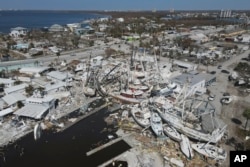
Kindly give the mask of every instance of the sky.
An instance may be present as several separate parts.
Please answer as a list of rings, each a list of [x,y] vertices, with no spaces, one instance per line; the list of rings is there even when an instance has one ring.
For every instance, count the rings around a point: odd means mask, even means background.
[[[180,10],[218,10],[222,9],[241,10],[250,10],[250,0],[0,0],[0,9],[6,10],[7,9],[33,9],[56,10],[154,10],[152,9],[161,10],[167,10],[171,9]]]

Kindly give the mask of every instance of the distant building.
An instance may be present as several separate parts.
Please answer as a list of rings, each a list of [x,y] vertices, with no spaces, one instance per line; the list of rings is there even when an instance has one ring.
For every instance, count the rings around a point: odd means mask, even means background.
[[[15,80],[3,78],[0,78],[0,84],[3,84],[4,86],[4,88],[8,88],[14,85]]]
[[[220,18],[230,18],[232,16],[231,11],[232,10],[224,10],[222,9],[220,13]]]
[[[73,75],[69,73],[64,73],[57,71],[54,71],[47,73],[47,78],[52,80],[55,81],[65,81],[69,79],[72,79]]]
[[[51,67],[37,66],[39,67],[24,67],[19,70],[20,73],[22,73],[30,75],[37,77],[40,77],[41,75],[42,74],[48,72],[46,71],[50,71],[52,70]]]
[[[64,27],[58,24],[55,24],[53,25],[49,28],[50,33],[51,32],[63,32],[64,31]]]
[[[27,28],[19,27],[15,27],[17,28],[12,28],[10,34],[10,36],[18,38],[17,37],[23,36],[27,34],[28,30]]]
[[[13,93],[18,93],[16,92],[20,93],[24,93],[25,91],[25,87],[29,86],[25,83],[22,84],[18,85],[17,85],[7,88],[4,89],[5,94],[7,95]]]

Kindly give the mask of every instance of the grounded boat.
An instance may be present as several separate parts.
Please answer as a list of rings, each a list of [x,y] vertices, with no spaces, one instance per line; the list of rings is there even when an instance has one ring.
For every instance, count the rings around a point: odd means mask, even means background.
[[[181,139],[182,139],[180,143],[180,146],[181,150],[185,156],[189,159],[192,159],[194,155],[192,148],[190,144],[190,142],[187,136],[186,136],[182,134],[181,135]]]
[[[210,144],[207,144],[201,143],[199,144],[192,144],[191,146],[194,150],[203,155],[207,157],[208,157],[219,160],[225,160],[227,156],[227,154],[225,150],[223,149]]]
[[[184,117],[187,117],[190,112],[189,113],[184,111],[183,109],[176,107],[173,106],[172,102],[171,102],[167,100],[166,99],[164,104],[162,98],[160,103],[155,100],[151,103],[155,104],[155,108],[158,113],[163,120],[165,122],[172,126],[179,132],[191,138],[199,141],[203,141],[207,142],[216,143],[223,137],[226,127],[225,125],[223,128],[214,128],[211,132],[207,132],[200,128],[199,123],[190,123],[185,120],[184,121]]]
[[[159,113],[153,112],[151,112],[150,124],[153,131],[157,137],[164,137],[162,122],[161,117],[157,114]]]
[[[144,99],[132,98],[126,97],[119,94],[111,93],[109,93],[110,96],[118,100],[122,103],[128,104],[132,103],[133,104],[138,104]]]
[[[87,96],[91,96],[89,97],[95,96],[96,92],[95,89],[88,87],[83,87],[83,93]]]
[[[148,127],[150,126],[150,122],[149,119],[151,115],[149,110],[147,109],[149,108],[143,108],[143,110],[139,109],[141,108],[136,107],[132,107],[130,111],[131,111],[131,114],[133,118],[137,124],[143,127]]]
[[[34,130],[34,139],[37,140],[41,137],[42,127],[41,129],[41,124],[39,123],[35,125]]]
[[[175,141],[180,142],[182,139],[180,133],[173,127],[166,124],[164,125],[163,126],[163,130],[165,134]]]

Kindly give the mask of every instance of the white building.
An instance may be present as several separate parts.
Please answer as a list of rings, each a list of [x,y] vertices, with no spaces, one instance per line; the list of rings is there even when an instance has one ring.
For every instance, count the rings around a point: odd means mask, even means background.
[[[179,60],[175,60],[174,59],[173,64],[176,65],[181,68],[186,69],[184,70],[189,71],[196,70],[197,66],[198,65],[187,63],[188,62],[177,61]]]
[[[29,86],[27,85],[29,84],[24,83],[23,84],[17,85],[7,88],[4,89],[5,94],[7,95],[13,93],[18,93],[16,92],[20,93],[24,93],[25,91],[25,87]]]
[[[51,68],[49,67],[40,66],[36,67],[24,67],[19,70],[20,73],[22,73],[30,75],[37,77],[40,77],[41,75],[41,73],[43,73]]]
[[[55,24],[53,25],[49,28],[50,33],[51,32],[63,32],[65,30],[64,27],[58,24]]]
[[[48,73],[47,74],[47,78],[52,80],[53,81],[65,81],[69,79],[72,79],[73,75],[69,73],[64,73],[57,71],[52,71]]]
[[[92,67],[101,66],[102,65],[103,57],[101,56],[96,56],[98,57],[91,58],[90,62],[91,66]]]
[[[17,28],[12,28],[10,34],[10,36],[18,38],[16,37],[19,37],[23,35],[23,36],[27,34],[28,31],[27,28],[19,27],[15,27]]]
[[[24,103],[24,102],[27,97],[20,93],[11,93],[13,94],[9,94],[3,97],[2,98],[4,102],[5,102],[7,107],[16,107],[17,102],[20,101]]]
[[[15,114],[15,115],[23,117],[27,117],[35,119],[41,119],[45,117],[47,113],[48,113],[55,108],[55,101],[56,101],[53,97],[49,96],[45,96],[47,97],[31,97],[27,99],[26,98],[26,102],[25,106],[13,113]]]
[[[8,88],[14,85],[15,80],[3,78],[0,78],[0,84],[3,84],[5,88]]]
[[[171,81],[181,86],[182,88],[185,85],[187,85],[187,88],[186,97],[193,95],[197,93],[202,93],[202,94],[206,92],[206,80],[201,76],[196,74],[199,74],[197,73],[191,73],[193,74],[188,73],[184,73],[171,79]]]
[[[124,22],[124,18],[117,18],[116,20],[119,22]]]

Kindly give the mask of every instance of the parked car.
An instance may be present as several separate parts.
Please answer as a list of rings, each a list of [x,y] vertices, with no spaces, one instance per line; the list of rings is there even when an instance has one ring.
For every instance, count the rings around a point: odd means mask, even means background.
[[[221,70],[222,73],[230,74],[230,72],[226,70]]]
[[[216,74],[216,71],[211,71],[210,74]]]
[[[211,94],[210,94],[208,98],[209,101],[213,101],[215,97],[215,95]]]
[[[240,60],[250,61],[250,59],[248,58],[243,58]]]

